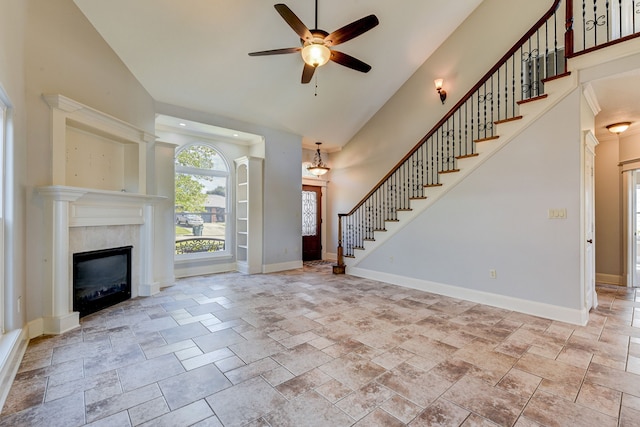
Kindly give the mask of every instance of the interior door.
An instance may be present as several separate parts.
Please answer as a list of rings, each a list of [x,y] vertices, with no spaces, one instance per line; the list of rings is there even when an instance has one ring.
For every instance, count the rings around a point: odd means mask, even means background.
[[[313,186],[303,185],[302,194],[302,251],[303,261],[322,260],[321,230],[321,187]]]

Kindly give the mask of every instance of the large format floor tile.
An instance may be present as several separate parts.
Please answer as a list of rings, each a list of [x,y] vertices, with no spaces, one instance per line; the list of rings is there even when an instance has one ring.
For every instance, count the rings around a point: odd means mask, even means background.
[[[222,274],[181,280],[152,297],[132,299],[82,319],[78,329],[59,336],[44,336],[31,340],[0,416],[0,426],[212,426],[282,427],[397,426],[640,426],[640,317],[640,293],[621,287],[598,286],[600,308],[592,311],[587,326],[571,325],[492,307],[349,276],[333,276],[329,265],[314,264],[298,270],[266,275]]]

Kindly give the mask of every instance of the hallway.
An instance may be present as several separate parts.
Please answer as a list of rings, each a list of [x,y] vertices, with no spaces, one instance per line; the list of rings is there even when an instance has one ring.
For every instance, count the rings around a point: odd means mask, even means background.
[[[598,286],[599,308],[591,313],[589,325],[580,327],[354,277],[332,275],[330,264],[317,263],[290,272],[264,275],[223,274],[183,279],[154,297],[133,299],[83,319],[81,328],[61,336],[32,339],[0,418],[0,426],[297,426],[457,426],[593,426],[631,426],[640,423],[640,315],[640,294],[627,288]]]

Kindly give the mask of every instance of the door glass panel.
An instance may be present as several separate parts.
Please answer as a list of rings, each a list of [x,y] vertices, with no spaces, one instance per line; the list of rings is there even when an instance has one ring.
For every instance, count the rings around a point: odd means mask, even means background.
[[[302,236],[315,236],[317,232],[317,206],[316,193],[313,191],[302,191]]]

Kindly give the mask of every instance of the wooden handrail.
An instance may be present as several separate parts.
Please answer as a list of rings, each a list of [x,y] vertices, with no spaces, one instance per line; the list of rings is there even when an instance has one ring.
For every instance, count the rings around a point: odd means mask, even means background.
[[[522,45],[529,38],[553,15],[560,4],[561,0],[555,0],[550,9],[534,24],[529,31],[516,42],[513,46],[467,93],[454,106],[399,162],[376,184],[370,192],[366,194],[358,204],[356,204],[352,210],[345,214],[339,214],[339,218],[342,216],[350,216],[359,208],[386,182],[388,178],[400,168],[440,127],[450,119],[461,106],[465,104],[482,85],[497,71],[498,71],[505,61],[511,57]],[[571,0],[566,0],[571,3]]]

